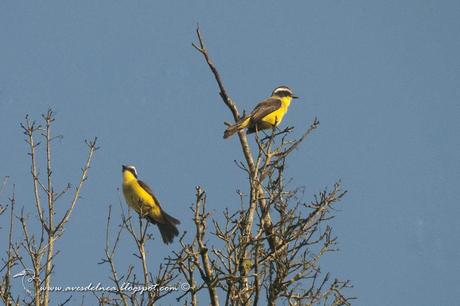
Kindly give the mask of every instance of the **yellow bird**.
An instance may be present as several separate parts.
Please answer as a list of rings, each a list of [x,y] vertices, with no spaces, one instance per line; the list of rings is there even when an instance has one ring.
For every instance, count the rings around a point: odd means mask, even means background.
[[[280,124],[289,107],[292,99],[297,99],[298,97],[294,95],[291,89],[286,86],[279,86],[273,90],[271,97],[268,98],[259,103],[249,115],[238,120],[235,124],[228,127],[224,133],[224,139],[229,137],[240,130],[247,128],[247,134],[253,133],[257,130],[269,129]]]
[[[164,243],[167,244],[172,243],[175,236],[178,236],[179,232],[176,226],[180,221],[166,213],[161,207],[159,202],[148,185],[138,179],[137,172],[134,166],[130,165],[128,166],[122,165],[123,180],[122,187],[123,193],[127,204],[143,217],[152,223],[157,225],[160,231]]]

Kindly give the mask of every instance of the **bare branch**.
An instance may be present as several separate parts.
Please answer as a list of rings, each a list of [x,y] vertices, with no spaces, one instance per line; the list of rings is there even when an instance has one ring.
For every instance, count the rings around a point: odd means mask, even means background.
[[[70,206],[61,220],[56,226],[55,230],[58,234],[61,231],[63,226],[67,223],[79,197],[80,192],[82,187],[84,183],[87,179],[88,171],[90,167],[92,160],[95,151],[100,148],[96,146],[97,138],[96,136],[93,140],[89,141],[85,141],[88,147],[88,153],[86,162],[84,167],[82,170],[82,174],[80,178],[78,186],[75,190],[73,198]]]

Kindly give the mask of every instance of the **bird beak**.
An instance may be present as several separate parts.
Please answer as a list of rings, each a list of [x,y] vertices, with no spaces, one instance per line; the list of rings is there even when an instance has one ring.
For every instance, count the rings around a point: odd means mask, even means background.
[[[125,165],[122,165],[122,171],[125,171],[127,168]]]
[[[300,97],[296,96],[292,96],[292,99],[298,99]]]

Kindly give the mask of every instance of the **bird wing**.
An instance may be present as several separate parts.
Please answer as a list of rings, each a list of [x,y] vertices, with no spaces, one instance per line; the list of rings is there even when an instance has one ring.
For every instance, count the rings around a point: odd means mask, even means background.
[[[140,186],[152,197],[154,201],[160,208],[161,210],[161,206],[158,200],[153,193],[153,192],[149,186],[147,184],[140,180],[137,180]]]
[[[274,98],[268,98],[257,105],[251,113],[250,116],[253,122],[257,122],[269,114],[277,110],[281,107],[281,100]]]
[[[151,189],[147,184],[140,180],[137,180],[139,184],[153,199],[155,203],[160,209],[161,214],[164,219],[171,224],[175,225],[182,223],[177,219],[168,214],[162,209],[160,204],[158,200],[153,193]],[[160,225],[163,221],[156,220],[151,217],[149,219],[152,223]],[[177,230],[178,229],[174,230],[177,231]]]

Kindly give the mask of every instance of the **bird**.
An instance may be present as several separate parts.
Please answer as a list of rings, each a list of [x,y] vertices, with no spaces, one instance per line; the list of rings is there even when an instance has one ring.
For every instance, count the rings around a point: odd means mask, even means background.
[[[145,218],[150,222],[157,225],[162,237],[162,239],[165,244],[169,244],[173,242],[174,237],[178,236],[179,232],[176,225],[181,224],[179,220],[166,213],[161,206],[159,202],[148,185],[142,181],[138,179],[138,175],[135,167],[131,165],[122,165],[122,188],[125,199],[129,207],[133,208],[140,216]]]
[[[235,124],[231,125],[225,130],[223,138],[225,139],[230,137],[235,133],[243,129],[247,128],[247,133],[250,134],[260,130],[272,128],[279,125],[287,111],[292,100],[297,98],[289,87],[285,86],[278,86],[273,91],[270,97],[260,102],[253,110],[250,114],[239,119]]]

